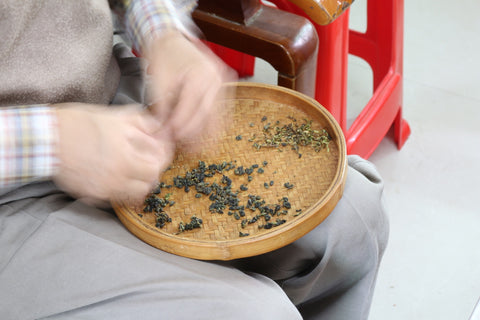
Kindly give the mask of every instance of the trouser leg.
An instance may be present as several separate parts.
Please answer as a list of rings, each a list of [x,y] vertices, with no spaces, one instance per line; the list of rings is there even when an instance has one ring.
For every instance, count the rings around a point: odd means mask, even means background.
[[[112,213],[89,207],[79,202],[55,194],[36,201],[24,200],[0,206],[0,226],[9,226],[19,234],[30,235],[18,242],[15,237],[0,237],[0,252],[4,252],[13,247],[17,248],[6,261],[1,258],[0,279],[0,312],[2,319],[14,320],[46,318],[53,319],[218,319],[301,319],[298,311],[278,285],[274,281],[257,274],[246,274],[238,270],[211,262],[198,261],[173,255],[151,247],[130,234]],[[53,206],[59,209],[50,213],[47,206]]]
[[[305,319],[367,319],[380,261],[386,246],[388,237],[388,222],[383,204],[383,182],[372,164],[358,157],[350,156],[348,173],[344,194],[334,210],[324,222],[305,236],[285,247],[270,253],[251,258],[243,259],[234,263],[241,268],[263,274],[277,281],[301,312]]]
[[[0,238],[0,252],[10,254],[6,259],[0,259],[0,308],[3,319],[29,319],[47,317],[62,319],[88,318],[103,319],[130,319],[133,315],[143,319],[155,319],[161,316],[168,319],[183,319],[194,315],[196,319],[296,319],[300,316],[281,288],[298,307],[306,319],[361,319],[367,316],[378,266],[387,238],[387,223],[380,204],[381,184],[375,175],[364,175],[370,165],[362,160],[352,164],[352,159],[344,195],[334,211],[320,226],[292,244],[268,254],[240,260],[256,273],[244,273],[228,266],[174,256],[151,247],[131,235],[111,213],[92,208],[55,193],[9,202],[0,207],[0,225],[4,231]],[[276,280],[278,285],[267,277]]]

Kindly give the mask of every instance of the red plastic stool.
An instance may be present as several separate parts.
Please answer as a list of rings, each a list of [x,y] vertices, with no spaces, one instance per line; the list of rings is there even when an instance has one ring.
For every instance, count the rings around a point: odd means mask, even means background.
[[[314,23],[319,39],[320,48],[318,54],[315,98],[332,113],[339,123],[344,132],[347,142],[347,149],[349,154],[357,154],[365,158],[369,157],[393,125],[394,138],[399,150],[410,135],[410,127],[402,115],[403,95],[403,32],[404,0],[367,0],[367,29],[365,33],[349,30],[349,8],[328,25],[321,25]],[[374,91],[369,101],[348,129],[346,125],[347,115],[346,101],[347,97],[347,69],[349,52],[363,59],[372,67],[374,83]],[[298,7],[287,0],[268,0],[281,9],[309,18],[307,14]],[[252,58],[244,64],[252,69],[254,62]]]

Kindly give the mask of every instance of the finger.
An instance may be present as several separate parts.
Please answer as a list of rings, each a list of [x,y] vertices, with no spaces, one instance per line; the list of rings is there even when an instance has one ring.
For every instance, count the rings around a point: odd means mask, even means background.
[[[215,110],[215,99],[218,93],[220,86],[219,84],[214,84],[209,87],[203,85],[197,85],[194,90],[183,90],[179,99],[179,103],[176,108],[175,112],[170,120],[174,129],[175,138],[179,140],[199,134],[208,123]],[[199,101],[199,97],[202,99]]]
[[[153,185],[140,180],[130,179],[132,180],[127,180],[126,186],[123,190],[118,190],[110,196],[110,200],[116,202],[127,202],[132,204],[141,205],[144,201],[145,197],[153,190]]]
[[[181,86],[183,82],[183,74],[179,73],[171,74],[173,73],[163,70],[158,70],[152,77],[151,83],[147,86],[147,96],[149,96],[149,110],[159,122],[164,123],[169,119],[172,112],[172,107],[176,105]]]
[[[167,93],[161,95],[161,97],[152,102],[149,108],[152,114],[160,123],[165,124],[170,118],[173,111],[172,109],[177,105],[178,99],[179,89],[174,90],[170,89],[165,92]]]
[[[159,177],[161,172],[172,162],[174,149],[170,143],[157,142],[152,149],[145,152],[139,152],[132,148],[128,148],[129,152],[125,156],[123,167],[123,175],[128,178],[140,180],[151,183],[155,182]]]
[[[143,111],[130,121],[132,126],[129,131],[125,133],[129,142],[138,152],[147,154],[150,153],[160,152],[164,146],[163,145],[168,143],[172,144],[173,142],[169,126],[162,124],[147,111]]]

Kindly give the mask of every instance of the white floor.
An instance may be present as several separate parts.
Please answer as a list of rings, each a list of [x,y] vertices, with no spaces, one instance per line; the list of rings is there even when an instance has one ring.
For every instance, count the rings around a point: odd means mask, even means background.
[[[391,225],[390,240],[380,271],[370,316],[370,320],[402,320],[409,319],[444,320],[469,319],[480,296],[480,200],[480,149],[480,4],[478,0],[447,0],[423,1],[405,0],[404,87],[404,115],[412,129],[412,133],[402,150],[398,150],[390,137],[385,138],[370,158],[384,177]],[[349,65],[349,116],[353,116],[368,100],[371,89],[371,73],[366,63],[352,56]],[[357,0],[351,8],[351,26],[360,31],[365,29],[366,0]],[[257,60],[255,76],[248,81],[276,83],[275,71],[262,60]]]

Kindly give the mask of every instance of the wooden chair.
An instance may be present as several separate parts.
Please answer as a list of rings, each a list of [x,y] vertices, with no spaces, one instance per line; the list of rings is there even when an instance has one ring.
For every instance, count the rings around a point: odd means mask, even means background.
[[[347,140],[347,149],[349,154],[358,154],[366,158],[370,156],[392,126],[394,130],[394,138],[399,150],[410,135],[410,127],[402,117],[403,91],[403,0],[367,0],[367,29],[365,33],[349,30],[349,7],[353,1],[327,0],[268,0],[284,11],[304,17],[311,21],[318,35],[319,47],[317,57],[314,95],[315,99],[328,109],[340,124]],[[347,69],[349,53],[364,59],[372,67],[374,82],[374,91],[369,101],[348,129],[347,126]],[[258,13],[258,1],[199,1],[210,2],[212,6],[220,6],[224,2],[237,2],[241,5],[230,9],[245,12],[248,3],[255,2]],[[233,49],[260,57],[260,53],[248,52],[242,48],[242,42],[230,47],[227,42],[217,42]],[[260,26],[266,33],[274,22]],[[247,72],[252,70],[253,58],[250,58],[250,64],[246,63]],[[278,84],[295,89],[292,85],[279,80]],[[200,6],[199,10],[214,10],[217,8]],[[231,60],[233,55],[223,56],[226,61]],[[207,39],[211,39],[209,30],[206,31]],[[222,33],[224,31],[220,28],[214,32]],[[244,19],[246,26],[251,22]],[[221,19],[230,19],[223,15]],[[261,9],[266,9],[265,5]]]
[[[314,97],[318,41],[317,35],[313,25],[308,19],[289,12],[279,10],[262,4],[260,0],[199,0],[197,9],[193,12],[193,19],[200,28],[208,41],[266,60],[278,71],[278,84],[298,91]]]

